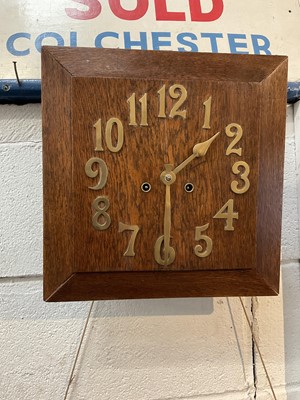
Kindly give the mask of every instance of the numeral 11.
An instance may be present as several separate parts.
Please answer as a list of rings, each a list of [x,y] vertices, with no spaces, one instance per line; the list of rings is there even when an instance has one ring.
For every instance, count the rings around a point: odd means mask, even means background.
[[[127,102],[129,103],[130,111],[130,121],[129,125],[132,126],[137,126],[136,113],[136,94],[134,93],[128,98]],[[147,117],[147,93],[145,93],[139,100],[140,105],[141,103],[141,119],[140,126],[148,126]]]

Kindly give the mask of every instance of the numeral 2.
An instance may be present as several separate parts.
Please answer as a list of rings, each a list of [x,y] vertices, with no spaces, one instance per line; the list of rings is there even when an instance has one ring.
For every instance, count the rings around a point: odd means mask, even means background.
[[[233,140],[228,147],[226,151],[226,155],[235,154],[239,155],[240,157],[242,154],[242,149],[241,147],[237,149],[233,147],[241,140],[243,134],[243,130],[241,126],[239,124],[233,123],[227,126],[225,130],[226,135],[231,138],[235,138]]]

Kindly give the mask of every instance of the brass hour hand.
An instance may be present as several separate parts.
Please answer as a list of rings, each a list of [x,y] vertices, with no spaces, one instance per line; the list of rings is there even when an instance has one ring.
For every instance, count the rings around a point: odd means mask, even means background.
[[[195,156],[196,157],[202,157],[206,155],[208,149],[213,141],[217,138],[220,133],[221,132],[217,132],[216,134],[206,141],[205,142],[196,144],[193,148],[193,153]]]
[[[175,175],[191,162],[193,160],[197,157],[201,157],[205,156],[210,146],[215,139],[219,136],[220,132],[217,132],[216,134],[206,141],[201,143],[196,144],[193,148],[193,154],[191,155],[174,169],[173,172]]]

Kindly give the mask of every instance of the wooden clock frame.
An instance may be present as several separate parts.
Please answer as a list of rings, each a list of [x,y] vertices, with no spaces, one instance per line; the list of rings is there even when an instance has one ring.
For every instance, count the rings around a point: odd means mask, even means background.
[[[106,49],[43,47],[42,55],[43,158],[44,200],[44,300],[52,301],[179,297],[276,295],[279,291],[281,223],[285,127],[287,57],[194,53],[152,52]],[[80,215],[75,218],[72,202],[76,192],[73,165],[74,146],[71,114],[73,113],[74,93],[74,83],[80,80],[83,85],[91,78],[101,79],[105,77],[111,79],[150,79],[155,74],[164,79],[202,79],[245,84],[255,88],[260,106],[260,115],[253,115],[254,120],[259,118],[257,188],[256,231],[255,263],[248,269],[187,270],[131,271],[101,271],[101,259],[98,272],[92,272],[84,265],[76,265],[74,254],[76,243],[74,224],[80,224]],[[84,118],[84,111],[76,113],[76,118]],[[84,238],[87,232],[83,229],[81,233]]]

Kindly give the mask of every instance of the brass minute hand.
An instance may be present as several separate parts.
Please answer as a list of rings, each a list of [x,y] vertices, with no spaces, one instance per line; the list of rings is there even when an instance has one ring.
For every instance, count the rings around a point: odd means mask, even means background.
[[[171,208],[170,189],[170,185],[166,185],[165,204],[164,225],[164,257],[165,265],[167,265],[170,252],[170,246],[171,226]]]
[[[176,180],[176,178],[172,171],[172,164],[165,164],[165,171],[161,175],[161,179],[166,186],[165,199],[164,223],[164,257],[165,265],[168,265],[168,260],[170,256],[170,248],[171,226],[171,202],[170,187],[172,183]]]
[[[206,141],[201,143],[196,144],[193,148],[193,154],[191,155],[180,164],[172,171],[175,175],[191,162],[193,160],[197,157],[204,157],[207,152],[207,151],[211,144],[217,137],[220,133],[221,132],[217,132],[216,134]]]

